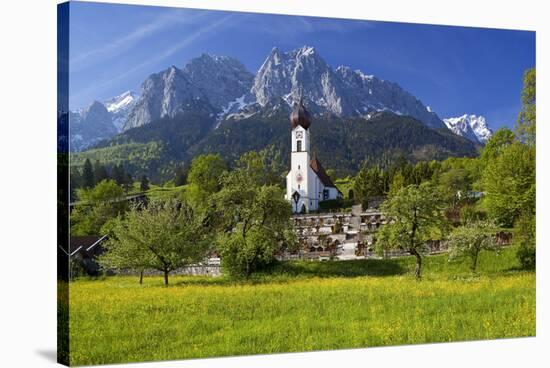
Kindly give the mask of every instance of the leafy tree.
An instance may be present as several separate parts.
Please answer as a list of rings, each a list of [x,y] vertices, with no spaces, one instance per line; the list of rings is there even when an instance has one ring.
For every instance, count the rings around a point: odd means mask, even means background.
[[[288,171],[285,160],[283,160],[281,152],[276,146],[271,144],[259,152],[262,161],[264,166],[265,178],[265,183],[271,185],[278,185],[284,187],[286,182],[286,175]],[[334,175],[330,177],[334,179]]]
[[[523,88],[521,97],[522,109],[518,117],[516,128],[518,135],[522,141],[530,145],[534,145],[536,137],[536,68],[531,68],[525,72],[523,82]]]
[[[82,180],[83,188],[93,188],[95,184],[93,169],[90,159],[86,159],[83,166]]]
[[[523,268],[528,269],[534,269],[536,266],[536,220],[534,215],[522,215],[517,221],[515,226],[516,230],[514,237],[514,243],[517,245],[518,249],[516,254]]]
[[[471,270],[475,273],[478,262],[479,255],[482,249],[493,250],[497,249],[497,244],[494,235],[496,228],[493,222],[487,221],[476,221],[474,222],[469,222],[464,225],[457,228],[453,231],[449,237],[449,245],[450,251],[449,256],[451,260],[463,257],[469,258],[471,262]]]
[[[512,144],[516,141],[516,138],[514,132],[507,128],[499,128],[486,143],[481,153],[481,161],[486,165],[500,155],[503,149]]]
[[[353,182],[353,188],[356,200],[361,203],[362,203],[364,208],[367,208],[369,200],[374,197],[378,197],[384,195],[385,191],[384,180],[383,181],[382,171],[379,166],[368,167],[364,166],[358,173]]]
[[[405,185],[404,178],[402,174],[398,171],[393,177],[393,179],[389,189],[388,196],[391,197],[397,194]]]
[[[106,252],[100,259],[100,263],[106,268],[122,269],[126,268],[139,269],[154,269],[163,272],[165,286],[169,283],[169,273],[176,269],[195,262],[203,260],[207,254],[207,240],[210,234],[208,227],[204,223],[205,216],[186,203],[171,200],[167,201],[153,201],[146,206],[136,205],[132,207],[123,220],[118,220],[112,230],[113,235],[106,245]]]
[[[536,219],[535,196],[535,153],[536,131],[536,69],[533,68],[526,71],[524,75],[524,82],[521,99],[522,103],[522,109],[518,117],[516,128],[516,132],[520,140],[528,146],[531,154],[529,158],[533,171],[532,175],[528,175],[528,178],[524,178],[529,184],[529,191],[527,194],[528,199],[522,209],[522,213],[518,217],[515,224],[516,232],[515,237],[515,241],[519,246],[517,255],[521,263],[524,268],[535,268],[536,264]]]
[[[382,226],[379,232],[376,245],[379,252],[388,249],[401,249],[407,251],[416,258],[415,275],[417,279],[421,279],[421,254],[427,241],[436,238],[441,239],[446,228],[443,203],[439,197],[439,193],[430,183],[423,183],[419,185],[410,185],[399,190],[396,194],[389,198],[383,203],[382,208],[388,219],[388,223]]]
[[[439,188],[445,199],[452,209],[456,208],[461,200],[467,197],[472,187],[472,182],[468,172],[463,168],[452,168],[445,172],[441,173],[438,179],[439,183]]]
[[[257,163],[262,161],[259,153],[250,153],[242,156],[235,169],[221,177],[222,189],[212,197],[215,205],[220,228],[223,230],[218,237],[218,247],[222,260],[222,265],[232,276],[248,278],[253,272],[270,263],[274,260],[275,254],[283,248],[290,248],[295,245],[296,241],[291,221],[291,205],[283,198],[282,191],[278,186],[263,184],[265,167]]]
[[[140,190],[143,192],[149,190],[149,181],[146,175],[142,175],[140,179]]]
[[[423,182],[427,180],[431,179],[433,172],[431,171],[429,162],[425,161],[420,161],[413,167],[412,174],[412,184],[420,185]]]
[[[463,206],[462,206],[460,210],[460,218],[462,223],[466,223],[484,220],[487,218],[486,213],[479,209],[477,205],[475,204],[467,204]]]
[[[517,142],[504,148],[498,156],[488,163],[482,175],[481,184],[485,194],[483,200],[483,204],[487,210],[490,217],[494,219],[502,226],[511,227],[521,214],[534,216],[536,187],[535,172],[535,148]]]
[[[70,217],[71,225],[71,233],[74,235],[102,235],[102,228],[108,221],[112,220],[126,211],[128,205],[124,198],[124,190],[112,180],[104,180],[97,185],[92,189],[79,189],[77,192],[79,203],[73,210]]]
[[[189,185],[187,189],[187,197],[195,203],[200,203],[206,200],[208,196],[220,190],[221,186],[220,179],[227,170],[228,169],[226,164],[218,154],[210,154],[198,156],[192,161],[187,180]]]

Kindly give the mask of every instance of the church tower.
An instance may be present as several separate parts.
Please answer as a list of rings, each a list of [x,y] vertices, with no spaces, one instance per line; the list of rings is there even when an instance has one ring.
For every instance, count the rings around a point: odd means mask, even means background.
[[[312,173],[310,167],[310,134],[309,129],[311,122],[309,114],[305,108],[301,99],[295,105],[290,117],[291,127],[291,166],[289,174],[287,176],[287,190],[286,197],[291,202],[294,213],[308,212],[317,209],[317,199],[315,195],[311,193],[311,189]]]

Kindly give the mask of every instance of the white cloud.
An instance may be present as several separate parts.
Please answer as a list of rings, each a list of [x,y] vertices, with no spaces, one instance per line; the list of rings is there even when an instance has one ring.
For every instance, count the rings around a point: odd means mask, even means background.
[[[184,10],[177,10],[157,17],[148,23],[142,25],[116,38],[107,41],[100,46],[93,48],[74,56],[70,61],[72,71],[82,70],[98,61],[104,61],[104,60],[121,54],[137,44],[142,40],[156,33],[167,29],[173,26],[188,23],[196,22],[206,15],[206,12],[190,14]]]
[[[236,14],[230,14],[210,22],[203,22],[204,26],[201,27],[190,33],[179,42],[175,44],[163,51],[140,63],[135,65],[124,72],[116,75],[101,82],[95,83],[89,87],[79,91],[71,95],[72,98],[78,98],[87,95],[113,85],[118,82],[139,71],[153,64],[163,61],[182,49],[189,46],[202,37],[225,25],[231,19],[235,18]]]

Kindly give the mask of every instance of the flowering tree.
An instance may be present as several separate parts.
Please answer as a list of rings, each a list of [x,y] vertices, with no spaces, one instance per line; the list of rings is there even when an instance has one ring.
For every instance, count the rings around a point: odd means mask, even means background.
[[[464,257],[471,259],[471,270],[475,273],[478,262],[479,255],[482,249],[491,250],[497,249],[497,243],[494,235],[496,228],[493,222],[487,221],[477,221],[473,222],[470,222],[454,230],[449,237],[450,259],[454,259]]]

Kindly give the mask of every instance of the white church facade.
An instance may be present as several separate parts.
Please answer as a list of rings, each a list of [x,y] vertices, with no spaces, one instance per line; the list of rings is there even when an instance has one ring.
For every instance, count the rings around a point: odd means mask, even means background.
[[[315,155],[311,158],[310,147],[310,133],[309,129],[311,122],[309,114],[301,101],[295,105],[290,117],[291,125],[291,167],[286,179],[286,191],[285,198],[291,202],[294,213],[306,213],[318,211],[320,202],[327,200],[334,200],[342,197],[342,194],[335,185]]]

